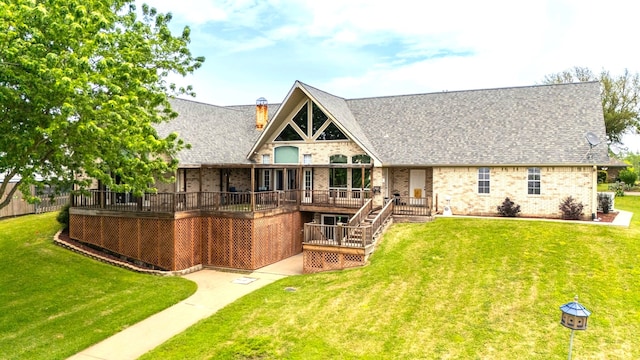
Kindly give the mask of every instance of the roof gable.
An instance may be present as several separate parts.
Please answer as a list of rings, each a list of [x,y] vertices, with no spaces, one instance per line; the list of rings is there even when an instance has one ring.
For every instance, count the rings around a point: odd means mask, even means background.
[[[263,132],[248,153],[248,158],[270,139],[276,136],[276,132],[282,131],[283,123],[289,121],[288,114],[297,112],[302,103],[308,99],[318,106],[329,118],[336,127],[359,146],[372,157],[379,161],[376,153],[374,152],[370,142],[353,116],[346,103],[345,99],[327,93],[298,81],[296,81],[278,110],[278,111],[268,123]]]

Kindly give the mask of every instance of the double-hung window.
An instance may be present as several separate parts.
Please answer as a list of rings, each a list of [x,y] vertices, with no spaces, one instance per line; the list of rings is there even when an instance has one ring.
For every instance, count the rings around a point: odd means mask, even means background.
[[[540,195],[541,191],[541,175],[540,168],[528,168],[528,178],[527,176],[528,183],[527,188],[528,190],[528,194],[533,195]]]
[[[481,194],[489,194],[490,192],[490,169],[487,167],[483,167],[478,169],[478,193]]]

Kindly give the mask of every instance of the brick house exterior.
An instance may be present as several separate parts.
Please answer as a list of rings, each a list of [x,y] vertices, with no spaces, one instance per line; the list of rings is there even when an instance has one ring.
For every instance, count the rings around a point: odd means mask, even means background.
[[[157,125],[160,136],[175,132],[192,147],[178,154],[179,166],[174,184],[158,184],[159,193],[200,194],[197,201],[200,213],[176,213],[180,208],[174,203],[172,221],[192,217],[200,222],[180,226],[186,237],[198,237],[189,253],[193,255],[185,264],[210,263],[216,250],[201,244],[216,244],[221,234],[203,226],[219,219],[232,219],[230,214],[203,212],[204,194],[218,193],[238,199],[250,194],[251,215],[243,214],[243,228],[255,235],[275,229],[281,218],[297,227],[288,237],[287,251],[269,251],[269,261],[280,258],[274,253],[289,254],[302,249],[302,225],[309,222],[332,226],[349,221],[357,210],[340,205],[370,199],[374,209],[393,201],[396,205],[427,208],[430,214],[440,212],[448,204],[455,215],[495,215],[497,207],[507,196],[521,206],[523,216],[560,217],[558,206],[562,198],[571,196],[584,205],[585,219],[597,211],[597,166],[609,163],[606,145],[592,145],[584,137],[588,132],[603,140],[606,136],[598,83],[594,82],[353,99],[344,99],[297,81],[280,104],[269,104],[261,97],[256,105],[222,107],[178,99],[172,100],[172,107],[180,115],[171,122]],[[289,211],[301,213],[292,218],[282,213],[258,213],[258,195],[270,192],[296,194],[277,198],[297,205]],[[363,258],[349,250],[329,258],[319,253],[309,257],[309,261],[359,263]],[[74,215],[86,223],[91,214],[72,208],[72,236]],[[229,231],[241,220],[224,220],[223,227]],[[276,235],[267,242],[269,250],[279,243],[281,235]],[[251,237],[246,240],[252,250],[261,247]],[[150,198],[139,201],[138,210],[144,210],[147,202],[152,203]],[[76,227],[75,236],[87,242],[87,237]],[[101,216],[117,216],[107,212],[103,198]],[[333,207],[323,208],[318,204],[329,199]],[[249,267],[266,263],[261,259]],[[165,265],[166,269],[185,266]]]

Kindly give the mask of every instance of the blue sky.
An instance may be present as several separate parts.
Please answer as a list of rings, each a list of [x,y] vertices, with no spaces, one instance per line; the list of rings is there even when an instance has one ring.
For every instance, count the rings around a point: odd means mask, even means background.
[[[577,66],[588,67],[595,71],[608,70],[613,74],[620,74],[625,68],[640,73],[637,24],[640,2],[633,0],[610,0],[606,2],[591,0],[482,0],[415,1],[351,0],[143,0],[163,13],[172,12],[174,30],[177,35],[185,25],[191,28],[192,43],[190,47],[194,55],[207,57],[204,66],[188,78],[172,78],[177,84],[194,86],[198,101],[220,105],[251,104],[260,96],[272,103],[281,103],[295,80],[299,80],[338,96],[349,98],[530,85],[540,83],[545,75]],[[626,139],[627,146],[640,152],[640,136]]]

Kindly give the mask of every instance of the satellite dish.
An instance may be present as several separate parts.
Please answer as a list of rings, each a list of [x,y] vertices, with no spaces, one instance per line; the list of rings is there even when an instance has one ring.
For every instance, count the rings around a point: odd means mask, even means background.
[[[600,142],[598,136],[591,132],[587,132],[585,136],[586,139],[591,147],[593,147],[599,144]]]

